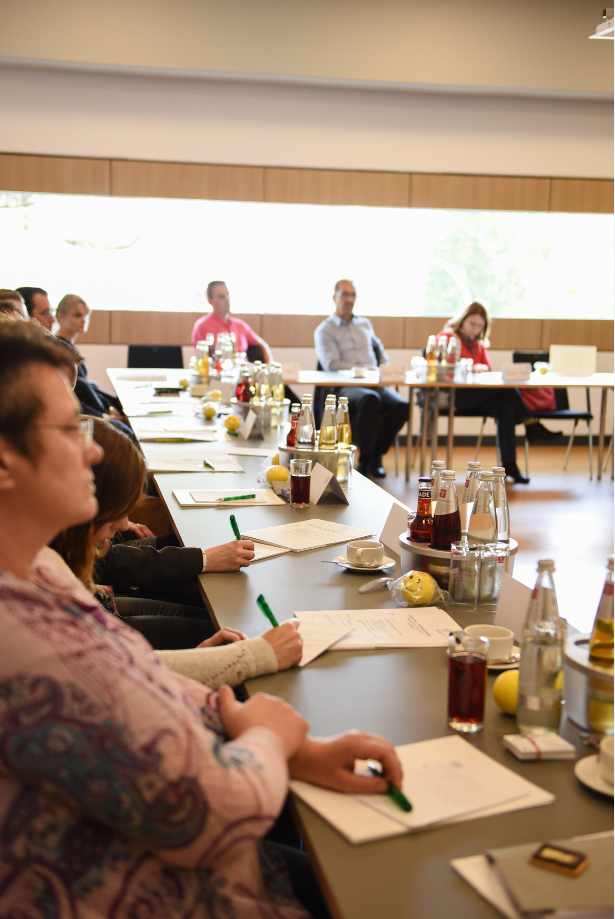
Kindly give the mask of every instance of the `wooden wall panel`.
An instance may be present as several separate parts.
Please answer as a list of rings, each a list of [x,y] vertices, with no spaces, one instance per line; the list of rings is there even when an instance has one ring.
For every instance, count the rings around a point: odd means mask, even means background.
[[[111,195],[123,196],[212,199],[217,200],[261,201],[263,192],[263,171],[261,167],[118,160],[111,160]]]
[[[612,180],[562,179],[551,179],[550,210],[568,212],[613,213],[614,207],[614,184]]]
[[[90,314],[90,318],[89,327],[87,333],[80,334],[77,341],[77,345],[84,344],[107,344],[111,343],[110,332],[110,319],[111,313],[107,310],[93,310]]]
[[[410,202],[411,207],[438,208],[491,209],[498,210],[547,211],[549,207],[549,178],[541,178],[423,174],[412,174],[411,179]]]
[[[445,324],[447,317],[443,316],[429,317],[419,317],[412,316],[404,318],[404,332],[403,347],[413,349],[421,349],[426,346],[429,335],[434,335],[441,331]]]
[[[378,316],[376,317],[370,317],[375,333],[382,342],[385,348],[398,348],[403,347],[405,317],[396,317]]]
[[[0,154],[0,189],[10,191],[38,192],[68,194],[109,195],[109,160],[100,159],[26,155],[14,154]]]
[[[119,311],[112,311],[111,315],[110,332],[110,343],[115,344],[187,345],[191,343],[191,334],[194,324],[199,317],[199,313],[191,312]]]
[[[543,321],[542,340],[542,348],[547,350],[551,344],[574,345],[595,345],[599,351],[612,351],[614,326],[612,320],[581,320],[547,319]]]
[[[266,168],[264,180],[264,201],[273,202],[400,207],[407,207],[409,202],[409,176],[404,173],[374,172],[341,170],[322,170],[279,168]]]
[[[314,335],[314,329],[327,317],[323,316],[262,315],[261,336],[271,347],[313,347]]]
[[[232,315],[236,318],[242,320],[248,324],[255,333],[257,335],[264,338],[267,340],[261,331],[262,322],[262,318],[260,314],[247,314],[233,313]]]
[[[495,318],[492,324],[489,335],[491,349],[500,350],[510,350],[514,349],[529,350],[539,350],[542,346],[542,320],[530,319],[517,319]]]

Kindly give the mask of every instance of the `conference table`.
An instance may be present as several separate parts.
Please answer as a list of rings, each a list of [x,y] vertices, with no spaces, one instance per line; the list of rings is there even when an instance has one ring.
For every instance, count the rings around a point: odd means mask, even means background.
[[[374,387],[385,386],[409,386],[408,442],[406,451],[405,478],[409,481],[413,457],[413,394],[415,389],[434,392],[435,409],[431,429],[432,445],[436,443],[439,411],[439,390],[447,391],[449,395],[446,461],[448,468],[453,468],[454,424],[455,414],[455,394],[457,390],[481,387],[490,389],[515,388],[533,388],[576,389],[597,388],[601,390],[600,406],[597,478],[601,481],[604,453],[607,399],[607,392],[614,389],[615,374],[611,373],[596,373],[590,376],[575,376],[534,371],[527,381],[504,381],[501,372],[472,373],[465,382],[440,380],[428,381],[410,371],[398,378],[381,377],[379,370],[367,370],[364,377],[354,377],[351,371],[328,372],[324,371],[300,371],[298,383],[325,387],[358,386]],[[427,472],[426,457],[426,447],[429,430],[429,412],[423,411],[419,474],[423,476]]]
[[[292,800],[292,807],[334,919],[357,919],[425,917],[444,919],[454,912],[456,919],[493,919],[500,914],[453,871],[449,860],[477,854],[491,848],[611,830],[612,808],[610,800],[582,786],[575,777],[572,762],[522,763],[503,750],[502,736],[516,731],[514,720],[496,710],[491,691],[494,675],[489,676],[484,731],[465,739],[474,746],[557,797],[550,805],[448,825],[402,836],[354,846],[300,800]],[[313,736],[326,736],[355,728],[384,735],[397,745],[450,735],[446,719],[447,661],[445,649],[397,649],[354,652],[328,652],[306,666],[246,681],[243,689],[248,696],[263,690],[285,698],[308,720]],[[211,573],[200,576],[199,589],[212,619],[219,628],[236,627],[253,637],[267,628],[255,598],[262,592],[279,621],[301,610],[390,608],[394,605],[386,588],[362,595],[357,591],[367,576],[349,572],[327,563],[344,549],[337,546],[267,559],[236,573]],[[392,505],[392,497],[362,475],[354,472],[347,505],[328,500],[300,511],[286,505],[242,507],[235,512],[241,531],[311,518],[334,520],[380,534]],[[232,539],[228,509],[181,508],[173,494],[176,489],[212,488],[212,473],[160,473],[153,477],[181,544],[209,547]],[[238,456],[243,474],[215,473],[215,488],[255,488],[262,457]],[[566,721],[563,731],[582,757],[596,751],[583,745],[576,727]],[[477,621],[490,622],[490,615],[449,610],[461,627]],[[392,575],[400,575],[399,545],[389,545],[386,552],[397,561]],[[117,383],[123,401],[139,383]],[[264,450],[273,448],[280,432],[272,432],[265,441]],[[182,449],[181,445],[164,445],[164,449]]]

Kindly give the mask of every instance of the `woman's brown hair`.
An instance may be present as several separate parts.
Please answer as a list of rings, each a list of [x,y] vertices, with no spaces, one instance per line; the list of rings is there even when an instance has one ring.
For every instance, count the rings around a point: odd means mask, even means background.
[[[485,347],[489,347],[489,342],[488,335],[490,324],[490,318],[487,309],[481,304],[475,301],[468,306],[459,314],[447,323],[447,327],[453,331],[457,335],[459,335],[464,322],[469,316],[478,315],[482,317],[485,323],[485,326],[479,338],[483,340]]]
[[[99,418],[94,418],[94,440],[104,449],[104,456],[100,463],[93,468],[99,509],[93,521],[70,528],[59,534],[51,544],[52,548],[60,554],[74,573],[90,590],[93,586],[92,573],[96,555],[95,533],[105,524],[130,514],[142,494],[146,473],[143,457],[130,439],[111,424]]]

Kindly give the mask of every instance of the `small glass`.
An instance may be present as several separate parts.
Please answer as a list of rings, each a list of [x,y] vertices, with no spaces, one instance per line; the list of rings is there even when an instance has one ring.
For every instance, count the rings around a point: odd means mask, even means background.
[[[506,543],[498,542],[484,544],[480,549],[481,556],[480,571],[480,581],[478,603],[482,610],[493,612],[497,611],[497,606],[508,565],[510,554],[510,546]]]
[[[481,556],[480,547],[468,543],[466,538],[451,544],[451,556],[449,578],[449,591],[455,603],[466,606],[473,610],[478,607],[481,563]]]
[[[313,461],[304,459],[290,459],[290,470],[291,474],[290,483],[290,503],[292,507],[301,509],[309,506],[310,500],[311,469]]]
[[[455,730],[465,733],[474,733],[482,730],[483,726],[487,673],[487,661],[489,642],[487,638],[471,635],[465,632],[458,632],[450,634],[448,652],[448,725]]]

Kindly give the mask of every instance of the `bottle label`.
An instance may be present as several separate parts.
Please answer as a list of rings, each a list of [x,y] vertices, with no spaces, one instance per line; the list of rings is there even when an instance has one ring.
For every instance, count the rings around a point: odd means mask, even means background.
[[[464,489],[465,488],[467,489],[469,486],[470,481],[468,477],[465,481]]]
[[[428,487],[419,488],[418,497],[420,501],[420,499],[431,500],[431,489],[428,485]]]
[[[603,594],[605,596],[613,596],[614,590],[614,585],[611,583],[607,583],[604,585]]]
[[[524,699],[525,706],[529,711],[536,712],[541,712],[541,701],[540,697],[528,695]]]
[[[436,515],[440,515],[453,513],[456,509],[455,495],[454,488],[447,489],[445,486],[440,491],[436,509]]]

